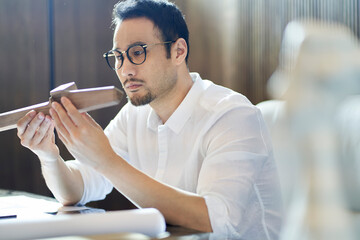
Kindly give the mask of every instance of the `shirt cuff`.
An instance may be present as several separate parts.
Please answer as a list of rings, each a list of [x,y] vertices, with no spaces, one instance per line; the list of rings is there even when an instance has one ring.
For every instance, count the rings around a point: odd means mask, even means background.
[[[228,210],[225,205],[224,202],[215,196],[207,195],[208,196],[203,196],[205,200],[208,210],[211,225],[213,232],[212,236],[214,237],[219,236],[219,237],[224,236],[228,236],[228,230],[227,223],[228,221],[226,216],[228,215]]]

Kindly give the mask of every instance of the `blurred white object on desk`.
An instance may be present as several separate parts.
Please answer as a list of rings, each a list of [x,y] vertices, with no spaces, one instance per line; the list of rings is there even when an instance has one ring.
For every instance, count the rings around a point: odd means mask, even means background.
[[[279,169],[286,215],[281,237],[286,240],[355,239],[354,231],[344,192],[344,185],[341,170],[342,159],[340,154],[341,142],[339,138],[338,123],[336,117],[342,102],[349,96],[360,93],[360,53],[359,44],[354,35],[346,28],[338,24],[332,24],[315,21],[297,21],[289,24],[285,30],[278,68],[269,81],[269,93],[278,100],[259,104],[272,134],[274,146],[274,153]],[[275,111],[272,116],[266,116],[269,112],[269,108],[273,107]]]

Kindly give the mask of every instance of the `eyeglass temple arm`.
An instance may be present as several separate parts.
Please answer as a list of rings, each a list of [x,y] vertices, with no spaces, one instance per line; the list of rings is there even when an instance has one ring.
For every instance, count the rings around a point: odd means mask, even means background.
[[[17,127],[16,123],[30,111],[34,110],[37,112],[42,112],[47,115],[53,101],[60,102],[61,96],[67,96],[77,109],[81,112],[85,112],[103,108],[108,107],[119,104],[124,96],[123,92],[113,86],[95,88],[81,89],[80,90],[74,89],[74,84],[70,83],[71,84],[67,84],[69,88],[62,89],[63,85],[57,88],[50,92],[51,97],[50,97],[49,101],[7,112],[0,114],[0,132],[16,128]]]
[[[103,56],[104,58],[109,57],[114,57],[117,56],[113,53],[110,52],[115,50],[113,50],[112,50],[108,52],[103,54]],[[127,52],[125,51],[120,51],[116,50],[117,51],[122,54],[125,54]]]
[[[104,53],[103,55],[104,59],[106,57],[112,57],[116,55],[112,53]]]

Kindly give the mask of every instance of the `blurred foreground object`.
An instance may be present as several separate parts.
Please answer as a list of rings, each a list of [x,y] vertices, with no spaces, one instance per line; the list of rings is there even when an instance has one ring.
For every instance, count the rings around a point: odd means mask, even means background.
[[[103,108],[108,107],[119,104],[122,98],[123,94],[120,90],[112,86],[96,88],[92,88],[77,90],[76,84],[72,82],[60,86],[54,89],[50,93],[50,98],[48,102],[46,102],[15,110],[3,113],[0,114],[0,132],[16,128],[16,125],[19,120],[26,115],[29,111],[34,110],[37,112],[42,112],[45,114],[49,114],[49,110],[53,101],[60,102],[61,97],[65,96],[69,98],[76,108],[81,112],[85,112]]]
[[[360,53],[359,44],[354,35],[346,28],[340,25],[313,21],[296,21],[289,24],[285,31],[280,54],[280,62],[278,68],[269,81],[268,85],[270,95],[276,99],[258,104],[263,113],[273,138],[274,148],[274,154],[278,165],[286,216],[282,232],[281,239],[291,240],[345,239],[355,239],[353,231],[348,202],[345,198],[344,188],[347,184],[342,175],[346,160],[341,154],[342,141],[340,137],[338,112],[347,97],[360,93]],[[358,137],[360,132],[355,133]]]

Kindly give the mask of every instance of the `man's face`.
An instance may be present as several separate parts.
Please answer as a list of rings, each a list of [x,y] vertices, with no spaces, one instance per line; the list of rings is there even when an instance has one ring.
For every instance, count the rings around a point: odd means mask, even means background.
[[[167,58],[165,46],[163,44],[152,46],[146,49],[146,61],[140,65],[136,65],[130,62],[126,54],[124,54],[124,59],[123,64],[120,69],[116,70],[116,73],[129,99],[133,105],[138,106],[147,104],[157,100],[160,101],[169,91],[173,89],[176,83],[177,79],[176,69],[171,60]],[[117,49],[121,51],[126,51],[129,47],[137,43],[151,45],[151,44],[163,42],[163,40],[159,38],[160,35],[157,28],[154,28],[154,23],[146,18],[135,18],[125,20],[118,24],[114,32],[113,49]]]

